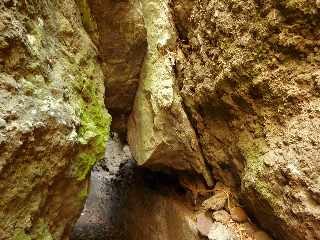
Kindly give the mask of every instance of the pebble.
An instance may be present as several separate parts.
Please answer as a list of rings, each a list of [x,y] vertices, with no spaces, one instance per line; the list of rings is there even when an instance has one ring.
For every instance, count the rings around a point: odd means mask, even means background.
[[[234,207],[230,209],[230,214],[232,219],[237,222],[244,222],[248,221],[248,217],[244,210],[242,208],[238,207]]]
[[[1,118],[0,119],[0,129],[3,128],[5,128],[7,124],[5,120]]]
[[[219,210],[223,209],[223,208],[225,204],[227,199],[227,195],[223,192],[219,192],[221,193],[216,193],[215,195],[208,199],[203,202],[202,205],[205,209]]]
[[[268,234],[263,231],[258,231],[254,233],[253,236],[255,240],[272,240],[272,239]]]
[[[237,239],[234,234],[234,233],[229,230],[226,226],[219,222],[215,222],[210,229],[208,236],[209,240],[237,240]]]
[[[227,211],[223,210],[218,210],[220,211],[213,212],[212,216],[215,221],[220,222],[225,224],[229,222],[231,218],[231,217]]]
[[[202,236],[208,236],[210,230],[213,224],[212,220],[204,213],[200,213],[197,217],[197,220],[196,225],[198,230]]]

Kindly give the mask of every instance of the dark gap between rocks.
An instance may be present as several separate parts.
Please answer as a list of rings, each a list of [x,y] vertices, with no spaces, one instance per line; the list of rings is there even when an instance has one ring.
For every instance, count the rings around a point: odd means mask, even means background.
[[[156,202],[158,197],[164,204],[171,201],[179,201],[183,202],[187,192],[180,184],[177,176],[173,174],[161,172],[155,172],[145,168],[138,167],[132,159],[128,146],[122,144],[116,135],[107,143],[107,152],[105,158],[96,164],[91,174],[90,192],[82,213],[75,226],[70,239],[75,240],[122,240],[147,239],[152,233],[148,229],[145,233],[141,233],[141,229],[134,230],[137,227],[134,218],[145,218],[145,220],[138,220],[139,223],[145,221],[146,223],[154,221],[154,216],[149,217],[143,208],[154,211],[160,207],[153,206]],[[136,234],[145,234],[145,237],[137,238]]]

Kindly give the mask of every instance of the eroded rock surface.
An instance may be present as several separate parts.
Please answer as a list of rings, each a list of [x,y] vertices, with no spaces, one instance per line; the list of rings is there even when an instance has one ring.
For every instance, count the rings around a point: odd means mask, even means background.
[[[103,157],[110,121],[103,102],[104,91],[103,74],[96,60],[96,49],[83,27],[78,9],[74,1],[25,1],[5,0],[0,2],[0,193],[0,239],[17,239],[21,240],[42,239],[67,239],[73,225],[80,213],[88,192],[88,175],[96,160]]]
[[[220,183],[216,184],[214,190],[194,203],[187,190],[184,190],[176,176],[152,171],[138,167],[132,159],[127,145],[123,145],[115,135],[109,142],[107,146],[108,150],[104,161],[100,161],[93,171],[91,178],[91,190],[83,212],[74,229],[71,240],[103,240],[107,239],[118,240],[170,240],[174,239],[183,240],[198,240],[203,239],[230,240],[234,239],[241,240],[254,240],[271,239],[267,234],[259,229],[248,217],[244,221],[232,220],[232,210],[239,204],[230,192],[227,187]],[[202,206],[204,200],[224,193],[228,198],[221,210],[206,209]]]
[[[265,229],[269,229],[278,239],[316,239],[320,238],[319,225],[320,221],[319,146],[320,113],[319,108],[319,81],[320,77],[319,66],[320,57],[319,46],[319,8],[315,1],[246,1],[213,0],[209,1],[175,1],[174,8],[181,40],[181,50],[177,67],[181,95],[189,111],[193,124],[198,134],[205,158],[213,168],[214,175],[236,189],[241,189],[244,202]]]
[[[180,176],[187,172],[189,176],[203,175],[208,187],[213,185],[212,176],[229,186],[233,195],[241,197],[243,205],[265,230],[278,239],[309,240],[320,239],[320,163],[319,158],[320,134],[320,58],[319,43],[320,39],[319,1],[293,0],[242,1],[228,0],[160,0],[120,1],[76,0],[53,0],[26,1],[4,0],[0,3],[0,149],[0,238],[35,239],[39,238],[56,239],[66,238],[87,194],[87,176],[97,158],[102,157],[110,120],[103,103],[103,75],[96,59],[98,53],[87,32],[98,46],[103,70],[109,91],[106,95],[107,104],[115,118],[113,127],[125,138],[128,127],[128,141],[134,157],[138,164],[154,169],[179,171]],[[123,215],[135,230],[125,229],[133,240],[142,235],[147,239],[156,224],[164,239],[188,236],[197,239],[190,231],[185,236],[180,224],[187,211],[169,197],[146,191],[142,189],[131,189],[128,204],[136,204],[130,215]],[[224,192],[208,201],[210,211],[225,209],[231,193]],[[240,215],[229,208],[230,218],[228,223],[245,225],[247,220],[246,212]],[[207,191],[193,186],[189,188],[194,196]],[[136,224],[136,215],[149,220],[140,222],[143,226]],[[260,238],[271,238],[262,231]],[[153,224],[150,228],[144,226],[149,222]]]
[[[182,1],[176,0],[170,5],[165,1],[142,1],[142,10],[148,37],[148,52],[142,69],[140,85],[137,94],[134,108],[128,125],[129,131],[128,137],[134,156],[138,163],[151,167],[167,167],[179,170],[195,170],[209,179],[211,174],[241,193],[243,200],[247,207],[263,227],[272,231],[275,237],[290,239],[318,239],[320,233],[318,227],[320,219],[319,180],[319,81],[320,74],[319,69],[319,3],[304,1],[234,1],[230,0]],[[205,173],[205,162],[212,166],[212,172]]]
[[[103,1],[91,0],[77,0],[82,3],[83,13],[87,19],[94,18],[97,25],[92,25],[86,24],[92,36],[97,39],[97,44],[104,74],[107,88],[106,95],[106,104],[109,111],[113,118],[112,129],[120,134],[121,139],[126,139],[126,126],[128,117],[132,109],[134,99],[139,83],[141,69],[147,49],[147,38],[140,4],[138,0],[129,0],[121,1],[107,0]]]
[[[205,164],[195,131],[192,126],[184,109],[182,99],[179,94],[179,90],[176,82],[174,69],[175,61],[175,50],[177,46],[177,37],[170,6],[169,1],[165,0],[163,1],[141,1],[144,20],[148,38],[148,51],[142,68],[140,84],[136,97],[134,107],[128,123],[128,140],[134,157],[138,164],[156,168],[169,168],[177,170],[190,171],[195,171],[205,177],[208,185],[212,185],[212,180]]]

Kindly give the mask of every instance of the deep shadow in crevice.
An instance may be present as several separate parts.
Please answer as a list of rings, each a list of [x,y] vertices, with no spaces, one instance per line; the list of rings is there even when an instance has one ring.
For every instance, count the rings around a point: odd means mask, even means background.
[[[178,201],[186,198],[186,191],[181,187],[176,173],[153,171],[137,166],[134,160],[127,154],[124,146],[118,141],[110,140],[107,147],[108,153],[105,159],[100,162],[94,167],[91,177],[91,189],[84,209],[77,223],[71,236],[71,240],[128,240],[135,239],[136,232],[141,232],[138,234],[145,234],[145,239],[148,234],[140,230],[136,230],[136,218],[147,218],[142,221],[148,221],[148,211],[152,212],[158,209],[158,198],[161,201]],[[154,221],[154,215],[152,215],[149,221]]]

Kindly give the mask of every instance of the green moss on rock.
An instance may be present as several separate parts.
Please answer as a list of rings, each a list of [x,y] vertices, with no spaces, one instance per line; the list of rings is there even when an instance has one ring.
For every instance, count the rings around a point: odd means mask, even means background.
[[[83,188],[80,192],[79,194],[79,198],[81,202],[85,200],[87,198],[89,190],[88,185],[87,185],[84,187]]]
[[[33,237],[34,239],[49,240],[53,240],[53,237],[50,232],[49,229],[48,225],[43,218],[40,218],[37,225],[36,225],[34,237]]]
[[[264,199],[272,206],[275,211],[278,205],[278,201],[277,197],[273,194],[271,186],[269,186],[268,182],[263,178],[264,170],[264,162],[262,157],[265,153],[267,148],[265,140],[263,138],[253,139],[249,133],[244,131],[239,137],[239,143],[238,143],[243,155],[246,160],[246,168],[245,175],[242,180],[243,187],[246,189],[251,189],[258,193],[260,198]]]
[[[24,231],[25,230],[19,229],[17,229],[14,234],[14,240],[31,240],[31,237],[27,235]]]
[[[105,145],[109,135],[111,121],[111,117],[108,113],[102,100],[98,98],[97,88],[94,81],[91,81],[84,77],[75,87],[79,93],[80,99],[80,113],[81,125],[78,131],[78,141],[81,147],[81,150],[76,159],[75,172],[76,178],[80,181],[85,180],[85,179],[97,160],[104,158],[105,149]]]

